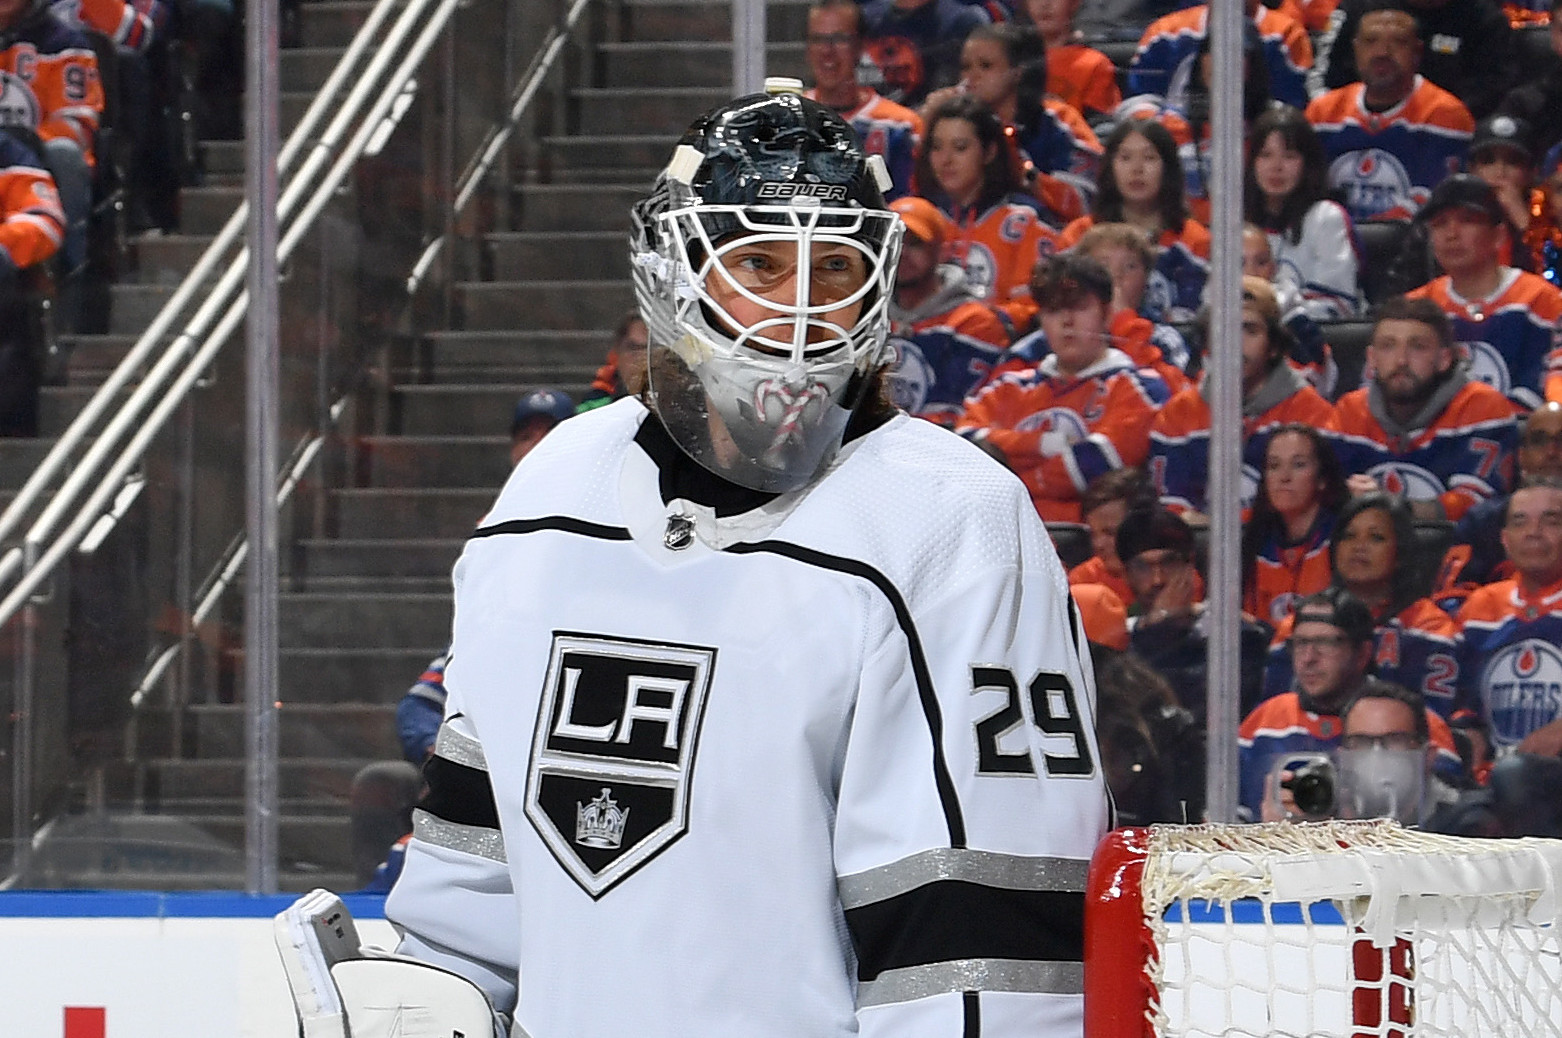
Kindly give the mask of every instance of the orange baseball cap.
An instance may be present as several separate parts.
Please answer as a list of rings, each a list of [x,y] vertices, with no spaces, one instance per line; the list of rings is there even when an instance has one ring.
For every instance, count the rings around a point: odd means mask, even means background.
[[[932,203],[922,197],[906,195],[890,203],[889,208],[898,214],[910,233],[923,242],[929,244],[942,243],[946,238],[947,219]]]

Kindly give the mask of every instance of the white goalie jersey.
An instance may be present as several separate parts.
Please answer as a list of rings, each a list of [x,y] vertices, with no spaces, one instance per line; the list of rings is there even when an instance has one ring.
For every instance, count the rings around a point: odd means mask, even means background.
[[[638,401],[626,400],[564,422],[519,467],[459,561],[447,715],[426,771],[429,787],[386,915],[404,932],[400,951],[455,969],[484,986],[519,1038],[830,1038],[848,1035],[1059,1038],[1081,1034],[1083,892],[1089,858],[1109,820],[1094,732],[1094,686],[1061,566],[1020,482],[969,444],[929,424],[899,416],[850,442],[815,485],[731,516],[679,497],[668,470],[682,457]]]

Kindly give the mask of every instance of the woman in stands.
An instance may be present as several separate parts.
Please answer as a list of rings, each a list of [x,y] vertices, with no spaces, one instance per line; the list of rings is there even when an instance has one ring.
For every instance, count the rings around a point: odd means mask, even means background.
[[[1042,204],[1044,217],[1060,227],[1088,211],[1103,150],[1093,130],[1077,109],[1058,98],[1047,96],[1048,62],[1045,45],[1034,27],[1007,23],[981,26],[971,32],[961,50],[962,83],[948,92],[967,92],[984,102],[1003,121],[1018,149],[1024,175],[1033,193]],[[929,99],[934,106],[951,95],[942,90]]]
[[[1310,123],[1299,110],[1287,106],[1269,110],[1255,120],[1249,135],[1244,176],[1244,203],[1246,219],[1266,232],[1277,271],[1274,281],[1287,320],[1299,312],[1314,322],[1352,319],[1362,314],[1363,302],[1358,282],[1359,257],[1351,220],[1344,207],[1327,195],[1327,164],[1322,145]]]
[[[1004,125],[997,115],[974,95],[956,95],[941,102],[928,113],[923,146],[917,160],[915,188],[948,216],[953,229],[945,244],[945,259],[964,268],[971,291],[1002,312],[1016,329],[1030,325],[1036,311],[1027,286],[1036,261],[1055,252],[1056,234],[1042,222],[1031,198],[1025,194],[1010,157]]]
[[[1206,227],[1190,217],[1184,190],[1184,175],[1175,140],[1164,126],[1152,119],[1129,119],[1119,123],[1107,141],[1091,215],[1077,219],[1062,231],[1060,247],[1072,247],[1095,223],[1126,222],[1141,228],[1160,250],[1141,312],[1152,320],[1175,323],[1190,321],[1199,307],[1208,271],[1211,238]]]
[[[1445,717],[1451,715],[1458,671],[1453,650],[1458,628],[1456,621],[1426,596],[1430,576],[1417,557],[1414,522],[1408,505],[1398,496],[1379,492],[1351,498],[1340,510],[1328,550],[1333,583],[1352,592],[1372,609],[1376,625],[1375,674],[1380,678],[1420,691],[1429,707]],[[1285,647],[1293,626],[1289,618],[1278,625],[1265,678],[1265,693],[1274,694],[1291,688],[1291,663]]]
[[[1046,90],[1071,105],[1089,120],[1110,116],[1122,99],[1115,65],[1105,53],[1079,43],[1080,35],[1073,27],[1073,19],[1083,0],[1024,0],[1023,13],[1035,27],[1046,47]]]
[[[1338,514],[1348,497],[1344,475],[1334,453],[1317,429],[1308,424],[1290,423],[1275,430],[1269,438],[1250,519],[1244,526],[1242,543],[1244,611],[1273,628],[1288,616],[1297,601],[1330,585],[1331,577],[1328,549]]]

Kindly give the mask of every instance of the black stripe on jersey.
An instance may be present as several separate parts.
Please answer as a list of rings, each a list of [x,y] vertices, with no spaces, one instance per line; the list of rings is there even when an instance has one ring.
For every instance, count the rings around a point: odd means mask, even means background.
[[[1076,658],[1083,660],[1084,656],[1079,633],[1081,625],[1078,616],[1077,605],[1071,592],[1065,596],[1067,604],[1069,623],[1069,630],[1075,653]]]
[[[865,579],[876,587],[888,600],[907,642],[920,702],[931,734],[934,777],[945,819],[951,848],[964,848],[967,844],[962,812],[942,747],[942,719],[930,672],[911,613],[899,591],[885,575],[861,561],[842,558],[786,542],[765,541],[736,544],[725,550],[733,554],[772,553],[807,564]]]
[[[986,886],[957,880],[933,882],[894,897],[848,910],[845,914],[858,958],[859,981],[868,982],[889,970],[971,959],[1005,959],[1031,961],[1083,962],[1084,894],[1079,892],[1019,890]]]
[[[486,771],[459,764],[436,755],[428,758],[422,770],[427,789],[418,806],[424,810],[446,821],[463,825],[499,829],[499,819],[489,776]]]
[[[546,516],[541,518],[512,520],[477,529],[470,535],[471,539],[507,534],[524,534],[546,530],[565,532],[612,541],[631,541],[633,536],[627,529],[599,524],[569,516]]]
[[[963,1004],[963,1038],[980,1038],[980,1004],[979,993],[974,991],[965,991],[962,996]]]

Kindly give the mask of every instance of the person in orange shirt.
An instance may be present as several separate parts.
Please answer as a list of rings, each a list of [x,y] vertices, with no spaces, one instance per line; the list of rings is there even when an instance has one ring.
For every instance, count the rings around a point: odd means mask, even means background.
[[[1184,190],[1184,176],[1175,140],[1165,127],[1152,119],[1130,119],[1119,123],[1107,141],[1091,215],[1072,221],[1058,237],[1059,248],[1072,248],[1095,223],[1126,222],[1140,228],[1160,249],[1141,312],[1150,319],[1176,322],[1190,320],[1199,308],[1209,271],[1210,235],[1206,227],[1190,217]]]
[[[1031,286],[1051,351],[1031,372],[1003,376],[969,400],[955,430],[1000,455],[1026,485],[1044,521],[1080,521],[1080,497],[1092,479],[1109,470],[1142,464],[1148,453],[1149,428],[1155,413],[1169,396],[1163,381],[1108,344],[1105,333],[1112,292],[1111,277],[1098,262],[1072,253],[1054,258],[1038,268]]]
[[[1110,115],[1122,100],[1115,64],[1107,55],[1080,42],[1082,35],[1073,28],[1073,20],[1082,0],[1025,0],[1022,11],[1035,27],[1046,46],[1047,68],[1046,89],[1090,118]]]
[[[1139,468],[1117,468],[1101,474],[1090,482],[1080,498],[1081,518],[1089,533],[1092,556],[1068,571],[1070,585],[1095,584],[1108,588],[1126,603],[1133,600],[1133,592],[1115,548],[1116,534],[1124,519],[1134,508],[1154,504],[1153,488]]]
[[[1024,192],[1010,160],[1002,120],[974,96],[962,95],[948,99],[929,112],[925,142],[917,163],[916,190],[951,219],[944,258],[964,268],[971,291],[980,299],[1003,310],[1015,328],[1026,328],[1034,317],[1035,305],[1028,292],[1028,280],[1037,262],[1055,252],[1056,235],[1041,219],[1033,199]]]
[[[1329,444],[1315,427],[1300,422],[1282,426],[1269,437],[1250,520],[1244,525],[1242,542],[1244,610],[1273,627],[1290,615],[1297,601],[1330,585],[1329,542],[1339,510],[1348,497],[1344,475]]]

